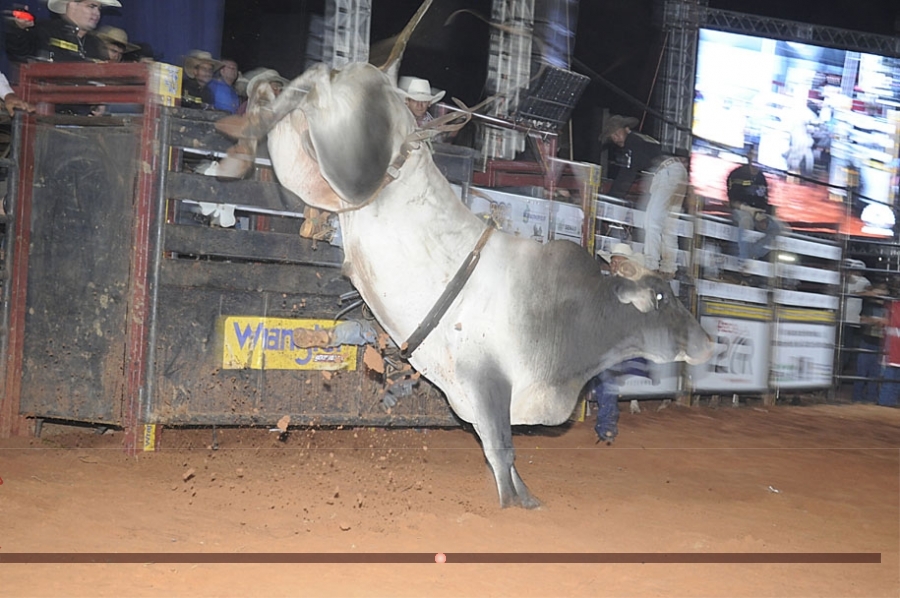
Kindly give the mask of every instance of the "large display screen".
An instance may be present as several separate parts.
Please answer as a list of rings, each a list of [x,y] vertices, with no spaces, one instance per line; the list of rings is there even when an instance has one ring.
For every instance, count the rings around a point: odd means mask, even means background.
[[[837,228],[850,234],[890,235],[893,222],[892,207],[898,200],[898,155],[900,151],[900,59],[701,28],[699,39],[694,101],[692,177],[696,191],[714,205],[726,200],[725,180],[729,172],[742,162],[748,146],[758,146],[758,161],[768,173],[771,203],[776,205],[780,216],[793,224],[806,223],[809,230]],[[848,200],[848,186],[854,199]]]

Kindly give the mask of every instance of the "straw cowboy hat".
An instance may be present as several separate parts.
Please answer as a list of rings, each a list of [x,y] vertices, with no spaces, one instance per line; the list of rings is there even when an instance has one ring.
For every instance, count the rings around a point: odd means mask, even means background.
[[[122,52],[127,53],[139,50],[141,47],[135,44],[129,43],[127,33],[122,29],[111,26],[104,26],[97,31],[96,35],[105,42],[119,46],[123,48]]]
[[[414,77],[401,77],[398,85],[405,98],[417,101],[423,101],[427,102],[431,105],[438,101],[445,95],[445,91],[432,88],[428,80]]]
[[[213,59],[211,54],[207,51],[195,50],[191,50],[184,58],[184,71],[193,79],[193,71],[198,64],[209,64],[214,72],[221,68],[223,64],[221,61]]]
[[[628,244],[619,242],[613,245],[611,251],[607,252],[603,251],[598,252],[603,260],[609,263],[612,257],[624,257],[642,266],[643,266],[643,255],[635,254],[632,249]]]
[[[625,128],[634,129],[639,123],[639,119],[632,117],[628,117],[620,115],[613,115],[604,123],[600,137],[601,143],[605,143],[610,139],[611,135],[620,129]]]
[[[282,77],[276,70],[265,68],[258,68],[250,71],[245,75],[246,83],[241,87],[244,87],[244,94],[236,89],[239,95],[246,95],[248,98],[253,96],[254,92],[261,84],[269,82],[280,82],[282,86],[286,86],[289,82],[286,78]]]
[[[52,12],[59,14],[65,14],[67,5],[71,0],[48,0],[48,9]],[[93,0],[105,7],[121,7],[121,3],[117,0]]]

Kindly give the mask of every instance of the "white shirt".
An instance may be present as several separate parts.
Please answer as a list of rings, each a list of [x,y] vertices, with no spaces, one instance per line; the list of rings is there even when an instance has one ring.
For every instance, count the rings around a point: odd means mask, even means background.
[[[14,92],[10,85],[6,76],[2,73],[0,73],[0,98],[4,99],[10,94]]]

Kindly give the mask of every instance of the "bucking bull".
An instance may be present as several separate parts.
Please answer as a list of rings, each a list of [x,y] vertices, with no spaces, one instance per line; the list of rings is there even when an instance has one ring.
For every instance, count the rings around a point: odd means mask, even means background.
[[[339,214],[346,274],[389,335],[403,349],[413,367],[443,391],[456,415],[474,427],[496,482],[501,506],[539,506],[515,469],[511,425],[559,425],[568,419],[586,382],[610,366],[638,355],[657,362],[684,361],[697,364],[711,357],[714,345],[695,319],[673,295],[669,285],[656,275],[637,269],[629,277],[604,275],[596,261],[577,244],[557,240],[544,245],[493,230],[467,209],[435,165],[395,84],[404,44],[431,1],[426,1],[410,22],[384,68],[357,62],[332,71],[322,64],[307,71],[263,109],[244,117],[230,117],[220,122],[220,129],[240,140],[218,172],[244,173],[256,141],[268,133],[268,149],[279,181],[309,205]]]

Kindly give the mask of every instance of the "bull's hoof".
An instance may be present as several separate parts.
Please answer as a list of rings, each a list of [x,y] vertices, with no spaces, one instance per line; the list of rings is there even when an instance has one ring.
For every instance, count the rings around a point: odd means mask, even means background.
[[[531,510],[532,509],[536,509],[541,507],[541,502],[530,494],[523,495],[517,495],[501,499],[501,508],[519,507]]]

